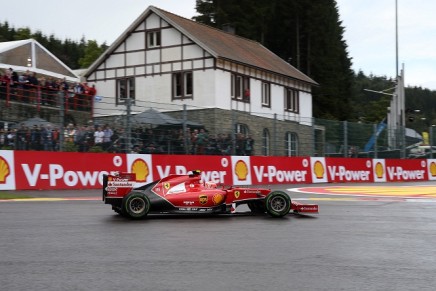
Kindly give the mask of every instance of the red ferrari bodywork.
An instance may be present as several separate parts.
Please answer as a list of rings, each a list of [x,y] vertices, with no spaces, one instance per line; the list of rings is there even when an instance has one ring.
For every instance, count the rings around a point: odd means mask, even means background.
[[[135,173],[122,173],[114,175],[109,175],[104,178],[103,199],[106,204],[111,204],[113,209],[117,212],[133,218],[140,218],[150,213],[172,213],[207,214],[233,213],[236,207],[241,204],[247,204],[252,212],[261,213],[268,213],[279,218],[290,212],[299,213],[318,213],[318,205],[312,204],[302,204],[291,200],[286,193],[265,188],[227,187],[219,186],[214,183],[201,181],[200,171],[194,171],[187,175],[171,175],[146,185],[138,185],[135,181]]]

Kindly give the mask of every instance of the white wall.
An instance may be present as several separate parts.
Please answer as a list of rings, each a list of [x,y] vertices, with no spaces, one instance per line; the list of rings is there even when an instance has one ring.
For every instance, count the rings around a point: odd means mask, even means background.
[[[297,86],[309,88],[296,81],[290,81],[285,78],[279,78],[252,68],[248,69],[241,65],[236,65],[226,61],[220,61],[217,66],[225,69],[215,68],[214,59],[198,45],[194,43],[174,28],[167,28],[164,21],[161,37],[162,47],[143,51],[136,51],[145,49],[146,34],[143,30],[161,28],[161,19],[156,15],[152,14],[137,28],[138,32],[133,33],[127,37],[126,41],[117,48],[116,52],[128,52],[110,55],[98,69],[105,70],[94,73],[89,77],[94,78],[111,80],[97,82],[96,86],[99,96],[106,96],[103,100],[95,105],[95,115],[105,115],[120,114],[120,109],[125,110],[124,106],[114,107],[116,91],[116,82],[112,79],[135,75],[136,105],[132,107],[132,111],[141,112],[147,107],[155,107],[161,110],[178,110],[183,104],[199,108],[209,108],[236,109],[245,111],[255,115],[273,118],[275,112],[278,119],[292,120],[306,124],[311,124],[312,110],[312,98],[310,93],[300,91],[300,114],[285,112],[284,107],[284,86]],[[193,70],[193,99],[172,100],[172,71]],[[250,78],[250,104],[231,100],[231,74],[230,70],[242,74],[248,74]],[[263,107],[261,103],[262,78],[271,83],[271,107]],[[112,105],[105,104],[112,99]]]

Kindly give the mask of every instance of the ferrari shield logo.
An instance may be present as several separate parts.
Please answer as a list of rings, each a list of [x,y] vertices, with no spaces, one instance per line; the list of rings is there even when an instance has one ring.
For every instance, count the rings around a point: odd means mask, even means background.
[[[235,191],[234,194],[236,199],[238,199],[240,196],[240,191]]]
[[[164,186],[164,187],[167,191],[170,187],[170,183],[165,183]]]
[[[207,195],[200,195],[199,197],[199,201],[201,205],[205,205],[208,201],[208,199]]]

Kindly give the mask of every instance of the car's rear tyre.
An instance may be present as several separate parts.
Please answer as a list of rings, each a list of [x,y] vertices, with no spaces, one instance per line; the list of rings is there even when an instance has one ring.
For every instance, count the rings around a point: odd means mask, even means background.
[[[140,219],[145,217],[148,213],[150,209],[150,201],[148,197],[142,193],[138,192],[132,192],[123,198],[122,207],[122,214],[130,218],[135,219]]]
[[[267,197],[265,201],[265,205],[267,213],[273,217],[282,217],[288,214],[291,208],[291,200],[289,196],[289,195],[284,192],[280,191],[275,191],[270,193]]]
[[[247,203],[247,205],[252,213],[255,214],[263,214],[267,211],[266,210],[264,201],[257,200],[259,201],[251,201]]]

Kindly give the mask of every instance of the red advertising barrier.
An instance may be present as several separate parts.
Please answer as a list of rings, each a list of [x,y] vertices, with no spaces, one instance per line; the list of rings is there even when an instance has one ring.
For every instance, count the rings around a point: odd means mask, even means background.
[[[8,184],[14,185],[16,189],[85,189],[100,188],[102,184],[102,176],[112,171],[117,171],[124,172],[127,170],[126,163],[126,156],[117,154],[82,153],[52,152],[14,151],[12,163],[9,163],[9,167],[14,169],[14,181],[4,181]],[[0,156],[3,156],[1,152]]]
[[[377,159],[345,158],[301,157],[224,156],[170,155],[117,154],[101,153],[42,152],[32,151],[14,151],[0,150],[0,190],[53,189],[97,189],[102,187],[102,179],[103,175],[114,171],[135,173],[138,183],[148,183],[172,174],[184,174],[192,170],[202,170],[202,180],[231,185],[305,184],[318,183],[398,182],[421,181],[436,180],[436,159]]]
[[[378,182],[391,182],[424,181],[428,181],[429,174],[427,166],[428,160],[421,159],[403,160],[391,159],[393,160],[377,160],[380,166],[375,170],[376,174],[375,179]]]
[[[213,181],[217,183],[232,184],[231,167],[230,157],[226,156],[200,156],[196,155],[192,156],[182,155],[155,155],[133,154],[127,154],[127,171],[136,173],[137,179],[140,182],[148,183],[167,176],[170,174],[185,174],[192,170],[201,170],[202,179],[206,181]]]
[[[357,159],[347,158],[311,158],[312,172],[312,179],[313,183],[330,182],[340,183],[347,182],[373,182],[373,172],[372,159],[367,159],[361,158]]]
[[[310,163],[310,157],[260,157],[254,156],[252,157],[231,157],[234,159],[241,159],[245,158],[245,162],[249,165],[251,179],[247,183],[248,185],[283,184],[297,184],[306,183],[304,184],[312,183],[312,179]],[[235,178],[234,183],[237,184],[241,184],[241,180]],[[237,169],[235,169],[236,178],[238,178]]]

